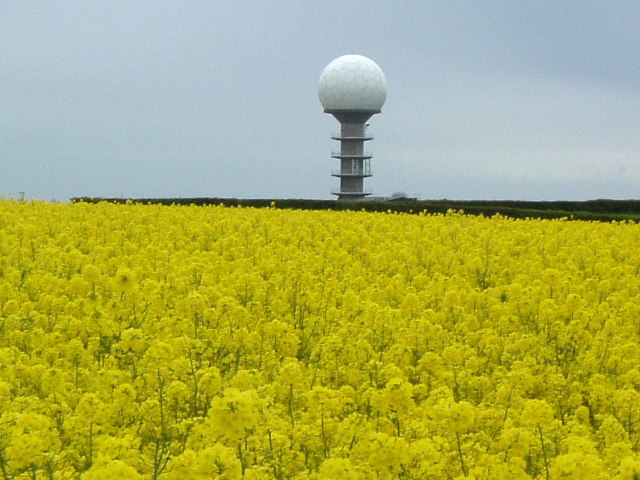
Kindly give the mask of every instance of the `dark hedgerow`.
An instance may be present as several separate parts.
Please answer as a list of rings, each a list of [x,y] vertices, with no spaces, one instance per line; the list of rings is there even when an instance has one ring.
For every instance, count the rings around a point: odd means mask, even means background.
[[[514,201],[508,200],[496,201],[446,200],[397,201],[391,202],[362,201],[311,200],[303,199],[248,199],[226,198],[142,198],[136,199],[88,197],[73,197],[72,202],[98,203],[104,201],[114,203],[134,203],[172,205],[216,205],[254,207],[273,207],[287,209],[318,210],[362,210],[372,212],[386,212],[419,213],[425,211],[432,213],[443,213],[450,210],[463,211],[468,214],[490,216],[498,214],[513,218],[565,218],[578,220],[609,221],[640,220],[640,200],[613,200],[603,199],[584,201]]]

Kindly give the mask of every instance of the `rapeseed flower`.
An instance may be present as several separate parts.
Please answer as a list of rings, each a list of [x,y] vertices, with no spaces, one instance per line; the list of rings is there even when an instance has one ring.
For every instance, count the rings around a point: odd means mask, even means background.
[[[445,215],[391,215],[360,212],[318,212],[252,208],[129,206],[1,201],[0,214],[0,474],[8,478],[288,479],[363,478],[505,479],[588,478],[630,480],[639,476],[640,372],[640,281],[639,226],[631,223],[599,223],[472,217],[456,212]]]

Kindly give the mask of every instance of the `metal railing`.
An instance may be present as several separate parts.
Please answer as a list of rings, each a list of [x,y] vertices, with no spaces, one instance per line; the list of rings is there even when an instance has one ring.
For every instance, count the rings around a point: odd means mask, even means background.
[[[359,168],[356,166],[352,166],[351,168],[345,169],[332,170],[331,173],[332,176],[359,176],[363,177],[368,176],[372,176],[372,169],[368,166],[364,166],[364,168]]]
[[[343,134],[339,132],[337,133],[332,133],[332,134],[331,138],[335,140],[356,140],[367,141],[372,140],[375,138],[374,137],[365,132],[362,136],[346,135],[341,135]]]
[[[373,157],[373,153],[371,152],[363,152],[358,154],[354,153],[353,153],[332,152],[331,155],[332,158],[342,158],[365,159],[369,159]]]
[[[373,193],[372,190],[368,189],[364,189],[360,191],[343,191],[339,189],[332,189],[330,193],[334,195],[353,196],[357,196],[370,195]]]

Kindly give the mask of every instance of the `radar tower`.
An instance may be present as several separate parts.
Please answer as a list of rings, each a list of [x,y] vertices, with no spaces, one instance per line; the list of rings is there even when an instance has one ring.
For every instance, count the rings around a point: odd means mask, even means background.
[[[385,76],[379,66],[369,58],[359,55],[345,55],[330,62],[322,73],[319,82],[319,97],[325,113],[332,114],[341,124],[340,133],[332,136],[334,140],[340,141],[340,152],[332,152],[332,157],[340,160],[340,169],[332,171],[332,176],[340,178],[340,189],[330,192],[338,196],[338,200],[361,200],[372,193],[364,188],[364,178],[372,176],[370,164],[372,154],[364,149],[365,142],[374,139],[367,132],[367,121],[374,115],[380,113],[386,99],[387,89]]]

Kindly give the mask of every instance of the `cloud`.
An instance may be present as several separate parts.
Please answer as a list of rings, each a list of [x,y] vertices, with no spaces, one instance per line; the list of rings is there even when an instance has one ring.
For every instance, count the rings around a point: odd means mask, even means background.
[[[316,92],[319,74],[329,61],[348,52],[370,56],[383,68],[390,90],[382,114],[371,118],[374,177],[366,181],[379,195],[398,190],[451,197],[538,198],[542,195],[632,197],[639,170],[640,92],[637,46],[640,42],[637,2],[624,1],[609,3],[567,1],[550,3],[454,2],[367,3],[332,0],[318,4],[299,2],[127,2],[6,2],[0,6],[0,27],[5,35],[0,47],[0,162],[3,166],[0,192],[61,199],[81,194],[139,196],[207,195],[329,198],[334,187],[331,133],[339,128],[333,117],[323,114]]]

